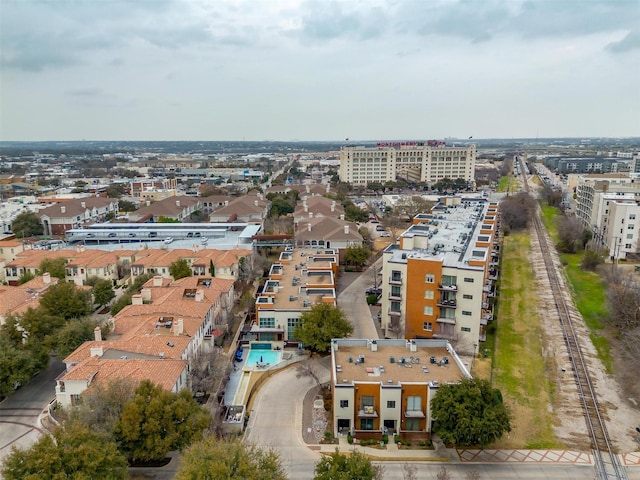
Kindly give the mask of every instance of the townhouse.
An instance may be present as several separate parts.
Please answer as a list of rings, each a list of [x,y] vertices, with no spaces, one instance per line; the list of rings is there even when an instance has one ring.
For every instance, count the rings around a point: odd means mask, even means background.
[[[228,204],[215,210],[210,214],[209,221],[213,223],[230,222],[262,223],[267,216],[271,206],[271,202],[265,199],[261,193],[249,194],[233,198],[229,198]]]
[[[337,249],[296,249],[288,247],[281,253],[278,261],[271,266],[268,278],[261,292],[257,297],[255,305],[257,318],[251,328],[251,332],[257,341],[270,342],[272,349],[276,347],[284,348],[286,341],[297,341],[293,336],[294,328],[300,324],[302,314],[318,303],[328,303],[335,306],[337,297],[336,292],[339,258]]]
[[[163,217],[182,222],[188,219],[190,215],[202,208],[199,199],[189,196],[170,196],[154,202],[147,200],[145,205],[133,212],[128,212],[129,221],[134,222],[148,221],[157,223],[161,217]]]
[[[458,382],[465,378],[470,378],[470,374],[449,342],[443,339],[420,340],[390,339],[333,339],[331,351],[331,383],[333,407],[333,432],[336,436],[350,433],[357,439],[382,439],[383,434],[398,434],[402,440],[416,441],[429,439],[433,421],[431,414],[430,403],[441,384]]]
[[[317,217],[307,219],[295,224],[295,245],[301,247],[314,248],[314,247],[338,249],[342,255],[344,250],[351,246],[363,246],[364,240],[355,223],[332,217]]]
[[[148,379],[168,390],[175,391],[191,387],[189,375],[190,366],[200,354],[210,352],[213,348],[213,335],[215,330],[226,328],[226,319],[233,305],[233,280],[188,277],[177,281],[171,281],[156,275],[144,285],[140,294],[132,296],[133,304],[126,307],[110,320],[112,330],[108,339],[103,340],[100,329],[96,327],[94,340],[86,342],[64,359],[66,369],[56,380],[56,400],[64,406],[77,404],[82,393],[95,382],[106,381],[116,378],[128,378],[137,381]]]
[[[98,197],[85,197],[51,205],[39,211],[36,215],[41,221],[44,231],[44,235],[64,235],[67,230],[77,228],[81,228],[86,225],[105,221],[109,215],[117,216],[118,210],[118,200],[114,199]]]
[[[0,325],[4,324],[8,316],[20,316],[26,312],[28,308],[37,308],[39,305],[39,299],[41,295],[47,291],[50,286],[58,282],[58,278],[52,278],[47,271],[41,276],[37,277],[19,286],[5,285],[0,286]]]
[[[385,337],[414,339],[442,338],[455,342],[458,350],[471,353],[486,336],[485,327],[493,318],[493,300],[498,272],[499,238],[498,205],[481,198],[467,198],[452,196],[442,198],[432,209],[431,213],[417,215],[408,229],[400,235],[398,244],[391,245],[383,252],[381,321]]]
[[[344,219],[344,207],[335,200],[320,196],[315,196],[313,197],[305,198],[298,205],[293,214],[294,220],[294,224],[314,218],[326,217],[339,218]]]

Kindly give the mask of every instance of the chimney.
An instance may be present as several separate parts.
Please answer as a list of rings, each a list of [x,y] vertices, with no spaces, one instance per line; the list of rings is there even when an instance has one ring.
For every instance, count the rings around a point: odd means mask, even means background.
[[[141,296],[143,301],[150,301],[151,299],[151,292],[150,288],[142,288],[140,294]]]
[[[81,207],[84,208],[86,208],[86,202],[82,201],[81,203]]]
[[[377,352],[378,350],[377,340],[372,340],[371,347],[371,351],[373,352]]]
[[[327,193],[331,192],[330,191],[331,184],[329,183],[327,183],[326,190]]]
[[[313,212],[308,212],[308,215],[310,219],[313,218]]]
[[[80,251],[81,253],[85,251],[85,249],[86,249],[84,244],[80,246]]]
[[[204,295],[202,290],[198,289],[196,292],[195,297],[195,301],[198,302],[202,302],[204,298]]]
[[[255,199],[254,204],[257,208],[259,206],[259,202],[260,201],[256,200]]]
[[[94,338],[96,342],[101,342],[102,340],[101,328],[98,326],[96,326],[94,330]]]
[[[343,221],[345,220],[345,216],[344,214],[340,214],[340,220],[344,220]]]
[[[335,199],[333,202],[332,200],[331,207],[331,212],[334,212],[335,210],[336,204]]]
[[[306,192],[308,193],[310,192],[310,188],[308,184],[306,186]]]
[[[62,206],[60,207],[61,213],[62,214],[66,213],[66,206]]]
[[[180,207],[180,200],[176,200],[176,206],[179,207]]]
[[[411,340],[410,345],[410,351],[414,353],[417,352],[417,346],[415,340]]]
[[[146,206],[150,206],[151,202],[150,200],[146,200]]]
[[[162,281],[163,277],[159,275],[155,275],[153,278],[153,285],[154,287],[158,287],[162,286]]]
[[[303,204],[304,212],[308,212],[308,206],[306,205],[306,201],[304,205]]]
[[[311,223],[307,223],[308,231],[310,232],[312,228]]]
[[[51,276],[49,272],[44,272],[42,276],[44,285],[49,285],[51,282]]]
[[[305,207],[305,211],[307,211],[307,206],[308,208],[306,197],[305,198],[303,201],[303,206]]]
[[[183,325],[183,318],[178,318],[174,326],[174,335],[177,336],[182,335],[184,330]]]
[[[132,305],[143,305],[143,301],[142,296],[141,294],[134,294],[136,295],[132,295],[131,300],[132,298]]]
[[[349,235],[349,231],[350,229],[349,225],[345,225],[344,228],[344,233],[345,235]]]
[[[93,357],[101,357],[104,353],[103,347],[101,346],[97,347],[91,347],[90,350],[90,356]]]

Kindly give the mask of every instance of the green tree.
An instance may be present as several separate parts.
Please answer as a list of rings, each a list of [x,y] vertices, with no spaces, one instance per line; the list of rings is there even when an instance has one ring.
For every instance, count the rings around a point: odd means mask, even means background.
[[[105,435],[92,431],[90,426],[77,423],[72,423],[56,429],[53,436],[44,435],[27,449],[19,449],[13,448],[11,454],[5,459],[2,470],[3,477],[7,480],[29,480],[50,479],[54,480],[75,479],[95,479],[116,480],[129,478],[126,459],[118,452],[115,442]]]
[[[172,277],[176,280],[187,277],[192,276],[192,270],[189,264],[186,259],[179,259],[171,264],[169,267],[169,271]]]
[[[23,238],[43,234],[43,227],[38,217],[33,212],[23,212],[18,215],[15,218],[12,222],[12,232],[19,238]]]
[[[158,221],[158,223],[180,223],[182,222],[178,219],[170,217],[163,216],[159,216]]]
[[[369,215],[367,212],[361,209],[355,205],[350,203],[345,206],[345,220],[353,222],[364,222],[368,221]]]
[[[94,320],[87,318],[80,319],[72,318],[61,328],[56,332],[53,340],[53,344],[58,357],[64,358],[70,354],[84,342],[94,339],[94,330],[98,323]]]
[[[41,261],[38,272],[41,276],[44,273],[50,273],[50,276],[57,278],[61,280],[65,280],[66,276],[66,266],[67,260],[63,257],[59,257],[57,258],[46,258]]]
[[[354,479],[361,480],[381,480],[383,477],[383,468],[372,464],[371,460],[365,455],[357,451],[353,451],[348,454],[340,453],[337,448],[336,451],[330,455],[322,457],[316,464],[314,470],[315,473],[314,480],[350,480]]]
[[[91,312],[92,302],[90,291],[77,288],[73,283],[67,282],[61,282],[52,286],[40,297],[40,306],[44,308],[50,315],[59,316],[65,319],[75,318],[79,318],[89,314]]]
[[[115,315],[120,311],[127,306],[132,304],[132,297],[130,293],[125,293],[116,300],[111,306],[110,311],[111,315]]]
[[[315,305],[308,311],[303,312],[301,319],[301,324],[294,329],[294,338],[303,342],[304,345],[312,350],[319,352],[328,352],[333,338],[342,338],[350,336],[353,332],[353,326],[342,310],[328,303],[320,303]]]
[[[18,281],[18,285],[22,285],[34,279],[35,275],[26,269],[23,274],[19,277]]]
[[[226,439],[218,439],[214,437],[207,437],[190,446],[186,451],[181,461],[181,465],[176,477],[177,480],[239,480],[250,479],[273,480],[286,480],[287,476],[282,466],[278,453],[272,448],[263,449],[257,446],[245,443],[238,438]]]
[[[486,446],[501,437],[503,433],[511,431],[510,422],[510,413],[502,398],[501,392],[497,389],[492,388],[487,379],[463,379],[460,383],[442,385],[431,402],[432,415],[435,420],[434,430],[445,443],[466,446]]]
[[[0,328],[0,395],[7,395],[13,391],[17,386],[25,384],[30,380],[33,375],[39,371],[41,367],[38,360],[22,342],[22,333],[18,330],[14,319],[8,319]]]
[[[204,429],[210,425],[211,419],[210,414],[194,400],[186,389],[176,393],[167,391],[147,380],[142,382],[137,389],[134,399],[124,406],[120,420],[116,424],[114,433],[121,450],[128,458],[135,460],[155,460],[163,458],[169,451],[184,448],[201,437]]]
[[[29,341],[46,342],[48,337],[54,334],[64,323],[64,318],[58,315],[53,315],[40,306],[36,308],[29,307],[22,315],[19,320],[20,325],[28,335]]]
[[[102,305],[106,305],[116,296],[112,286],[112,282],[108,280],[104,279],[98,279],[93,286],[93,292],[94,300],[95,304],[102,306]]]
[[[120,211],[125,212],[132,212],[136,210],[138,208],[136,204],[130,201],[124,200],[119,200],[118,203],[118,207]]]
[[[344,255],[344,259],[346,264],[351,264],[361,266],[365,264],[370,257],[370,253],[369,249],[364,246],[360,245],[350,245],[346,250]]]
[[[144,284],[153,278],[154,274],[149,273],[138,276],[131,285],[127,288],[127,293],[131,294],[135,294],[140,292]]]

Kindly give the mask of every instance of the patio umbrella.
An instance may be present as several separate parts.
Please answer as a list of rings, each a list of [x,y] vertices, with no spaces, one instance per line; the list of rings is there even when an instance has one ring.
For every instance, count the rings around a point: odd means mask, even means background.
[[[260,359],[260,363],[263,363],[263,358],[261,354]]]

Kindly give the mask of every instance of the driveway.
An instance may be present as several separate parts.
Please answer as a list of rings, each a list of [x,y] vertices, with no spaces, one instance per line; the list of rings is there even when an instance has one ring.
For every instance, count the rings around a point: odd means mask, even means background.
[[[0,462],[10,453],[12,446],[27,447],[37,439],[43,432],[38,426],[37,422],[40,414],[55,396],[55,378],[65,369],[62,361],[56,358],[52,358],[47,369],[41,372],[26,385],[17,390],[0,404]]]
[[[355,279],[338,294],[337,303],[338,307],[343,310],[354,326],[353,338],[378,339],[379,335],[371,315],[371,311],[366,301],[365,290],[373,285],[373,268],[379,269],[382,264],[382,259],[379,259],[374,265],[364,272],[356,274],[346,273],[341,275],[358,275]]]
[[[280,455],[283,465],[290,479],[313,479],[313,468],[320,457],[318,452],[310,450],[304,443],[302,439],[302,412],[304,397],[308,390],[316,385],[310,377],[297,378],[297,371],[296,367],[290,367],[274,375],[258,392],[254,402],[244,440],[257,445],[274,447]],[[329,380],[328,357],[320,361],[313,361],[320,380],[324,382]]]

